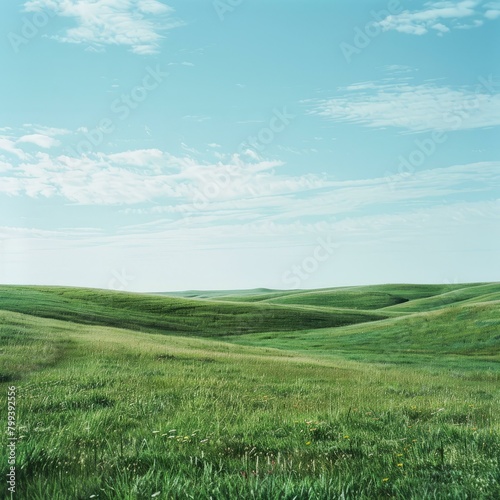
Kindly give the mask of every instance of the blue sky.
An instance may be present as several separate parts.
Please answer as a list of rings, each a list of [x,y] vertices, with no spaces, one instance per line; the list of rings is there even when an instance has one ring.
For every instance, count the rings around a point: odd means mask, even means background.
[[[435,1],[217,0],[213,1],[105,0],[14,0],[2,8],[0,48],[3,76],[0,81],[0,282],[86,286],[142,291],[253,288],[307,288],[393,282],[449,283],[499,280],[500,162],[499,134],[500,116],[500,1]]]

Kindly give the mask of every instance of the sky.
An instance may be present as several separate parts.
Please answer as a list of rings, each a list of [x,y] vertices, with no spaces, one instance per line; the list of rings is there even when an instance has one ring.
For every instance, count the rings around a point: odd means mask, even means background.
[[[388,283],[450,283],[500,281],[500,128],[500,1],[334,0],[13,0],[3,5],[0,27],[0,283],[81,286],[145,292],[197,289],[309,288]]]

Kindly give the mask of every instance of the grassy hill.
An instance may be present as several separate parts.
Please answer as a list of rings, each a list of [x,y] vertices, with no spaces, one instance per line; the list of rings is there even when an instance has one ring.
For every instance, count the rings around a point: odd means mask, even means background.
[[[58,319],[80,323],[119,327],[142,331],[203,336],[214,336],[238,334],[244,332],[265,331],[269,329],[283,331],[308,328],[322,328],[383,319],[385,315],[377,313],[350,310],[334,311],[289,306],[278,304],[229,303],[206,300],[197,300],[101,290],[54,287],[32,287],[0,286],[0,309],[23,313],[41,317]]]
[[[259,290],[237,296],[226,293],[187,298],[56,287],[0,287],[0,404],[7,408],[7,388],[16,387],[16,497],[25,500],[110,499],[227,499],[242,498],[302,500],[398,498],[439,499],[496,499],[500,490],[500,322],[499,283],[449,286],[401,285],[286,292]],[[0,450],[0,473],[7,474],[7,447]]]
[[[401,312],[408,311],[412,312],[434,307],[438,307],[470,298],[476,298],[489,293],[500,293],[500,285],[496,283],[474,283],[466,284],[421,285],[403,284],[378,285],[307,290],[288,290],[284,291],[263,289],[258,289],[241,291],[193,292],[164,293],[163,295],[174,297],[178,296],[234,302],[255,302],[283,304],[307,305],[325,307],[371,310],[385,308],[395,305],[402,305],[397,310]]]
[[[288,333],[272,332],[245,335],[229,339],[233,342],[249,345],[267,346],[335,357],[363,360],[365,362],[380,362],[403,363],[419,365],[430,356],[436,358],[433,363],[449,366],[460,366],[466,356],[469,363],[474,360],[490,369],[500,369],[500,301],[470,303],[389,319],[372,324],[362,324],[345,327]]]
[[[398,305],[387,309],[400,312],[416,312],[433,310],[441,308],[448,305],[455,305],[470,301],[475,302],[492,301],[500,299],[500,285],[497,283],[491,283],[487,284],[479,284],[464,286],[456,286],[448,290],[445,289],[442,293],[428,297],[419,298],[408,303]]]

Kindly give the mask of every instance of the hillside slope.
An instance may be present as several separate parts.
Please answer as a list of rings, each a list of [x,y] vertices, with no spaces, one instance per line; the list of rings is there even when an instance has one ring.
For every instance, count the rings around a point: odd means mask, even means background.
[[[440,307],[469,299],[478,299],[483,295],[495,293],[500,295],[500,283],[471,283],[467,284],[416,285],[412,284],[395,284],[359,286],[305,290],[275,290],[261,289],[234,291],[198,291],[166,293],[161,295],[176,297],[180,296],[185,297],[230,302],[256,302],[274,304],[287,304],[360,310],[370,310],[385,309],[384,313],[398,313],[413,312]]]
[[[447,358],[456,365],[460,363],[459,357],[467,357],[489,363],[491,369],[500,370],[500,301],[489,302],[467,303],[446,307],[436,310],[387,319],[376,323],[352,325],[344,327],[289,333],[271,332],[234,337],[230,341],[248,345],[265,346],[338,357],[368,361],[386,361],[402,363],[422,363],[422,356],[440,357],[444,363]]]
[[[378,313],[344,310],[327,310],[278,304],[232,303],[205,300],[185,299],[105,290],[53,287],[0,286],[0,309],[47,318],[59,319],[78,323],[117,327],[152,332],[201,336],[211,336],[228,335],[271,330],[284,331],[332,327],[383,319],[388,316]]]
[[[16,491],[18,498],[34,500],[101,499],[184,499],[187,493],[199,500],[214,498],[303,499],[352,498],[370,500],[376,498],[498,498],[499,409],[498,386],[492,371],[467,372],[468,359],[456,370],[442,369],[434,363],[432,373],[418,366],[376,366],[368,364],[264,348],[240,346],[209,339],[162,335],[43,318],[0,310],[0,382],[6,408],[10,386],[15,386],[19,430],[16,445]],[[2,474],[7,475],[7,445],[0,452]]]

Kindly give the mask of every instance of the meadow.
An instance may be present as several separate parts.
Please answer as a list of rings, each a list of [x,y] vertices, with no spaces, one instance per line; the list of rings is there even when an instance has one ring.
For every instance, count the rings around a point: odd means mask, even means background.
[[[500,499],[500,283],[442,285],[388,285],[288,291],[271,290],[200,292],[155,295],[60,287],[0,286],[0,403],[6,410],[9,387],[16,387],[16,491],[12,498],[31,500],[106,499],[381,499]],[[8,449],[2,445],[0,460],[3,479],[8,473]],[[0,486],[3,498],[11,498],[5,478]]]

